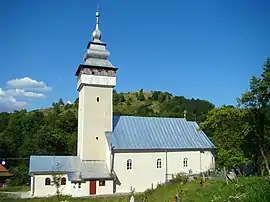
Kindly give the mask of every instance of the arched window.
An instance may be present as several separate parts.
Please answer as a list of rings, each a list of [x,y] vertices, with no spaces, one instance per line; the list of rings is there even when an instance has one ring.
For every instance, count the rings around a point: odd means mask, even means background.
[[[157,168],[161,168],[161,159],[159,159],[161,158],[157,159]]]
[[[186,158],[184,158],[183,163],[183,167],[188,167],[188,159]]]
[[[133,160],[129,159],[127,161],[127,170],[131,170],[132,168],[132,161]]]
[[[47,186],[51,184],[51,179],[50,178],[46,178],[45,181],[45,185]]]
[[[66,179],[67,178],[63,177],[61,179],[61,185],[66,185]]]

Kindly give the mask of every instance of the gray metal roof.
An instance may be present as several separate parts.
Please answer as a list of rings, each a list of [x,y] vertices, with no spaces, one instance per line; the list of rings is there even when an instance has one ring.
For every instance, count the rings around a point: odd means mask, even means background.
[[[81,161],[79,157],[77,156],[30,156],[29,174],[30,173],[43,173],[58,172],[62,172],[67,173],[69,181],[70,180],[90,179],[107,178],[111,178],[111,176],[109,172],[109,170],[105,162],[106,161]]]
[[[59,172],[74,172],[78,170],[79,170],[80,162],[80,161],[79,157],[75,156],[30,156],[30,162],[29,171],[30,173],[35,172],[46,172],[50,171]]]
[[[131,149],[129,150],[136,149],[210,149],[215,148],[214,144],[212,143],[202,130],[199,130],[199,127],[196,122],[187,121],[182,118],[173,118],[151,117],[120,116],[113,116],[113,132],[107,133],[107,138],[109,142],[114,146],[114,149]]]
[[[82,179],[86,179],[90,178],[95,179],[107,177],[110,177],[109,169],[104,161],[84,161],[82,162],[81,163],[81,169],[80,167],[81,175]]]

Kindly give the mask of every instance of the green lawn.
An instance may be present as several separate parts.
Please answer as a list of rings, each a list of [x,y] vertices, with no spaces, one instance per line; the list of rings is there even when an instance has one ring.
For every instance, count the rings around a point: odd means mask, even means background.
[[[12,186],[10,187],[1,188],[0,191],[1,192],[17,192],[26,191],[30,191],[30,187],[28,186]]]
[[[144,197],[147,197],[148,202],[173,202],[173,196],[178,192],[182,202],[219,202],[228,201],[235,202],[233,201],[250,202],[270,202],[270,180],[260,177],[247,177],[239,179],[239,183],[231,183],[228,185],[222,181],[205,181],[203,188],[200,184],[199,181],[187,183],[182,185],[178,182],[175,182],[168,185],[163,185],[154,190],[149,190],[142,194],[135,196],[135,201]],[[27,199],[9,199],[0,197],[0,201],[13,202],[17,201],[18,202],[57,202],[66,200],[70,202],[81,202],[86,201],[95,202],[128,202],[128,196],[114,196],[116,197],[92,198],[77,198],[63,197],[59,198],[55,197],[51,198]]]

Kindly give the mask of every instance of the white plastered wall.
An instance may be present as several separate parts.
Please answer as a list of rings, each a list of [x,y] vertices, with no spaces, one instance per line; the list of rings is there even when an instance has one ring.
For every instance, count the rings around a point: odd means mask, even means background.
[[[106,180],[105,182],[105,186],[99,186],[99,181],[96,181],[96,185],[97,189],[96,188],[97,193],[95,194],[100,195],[114,194],[113,193],[113,180]]]
[[[75,183],[71,183],[71,194],[73,197],[77,197],[88,196],[90,195],[90,181],[85,181],[87,182]],[[96,180],[96,195],[102,195],[113,194],[113,181],[111,180],[106,180],[105,182],[105,186],[99,186],[99,182],[100,181]],[[80,188],[79,186],[80,183]]]
[[[210,152],[212,151],[203,151],[205,152],[201,153],[202,163],[202,170],[205,171],[210,170],[214,170],[215,168],[215,160],[214,155]]]
[[[53,179],[52,175],[34,175],[30,178],[32,178],[31,183],[31,193],[36,197],[51,196],[56,195],[57,190],[56,186],[52,183]],[[61,185],[59,189],[59,192],[64,195],[70,195],[70,187],[71,183],[67,180],[67,176],[65,175],[60,176],[66,178],[66,185]],[[45,180],[46,178],[50,178],[51,180],[51,185],[45,185]]]
[[[71,183],[70,190],[70,195],[73,197],[77,197],[88,196],[89,194],[89,185],[90,185],[89,181],[85,181],[87,182],[81,182]]]
[[[116,192],[120,193],[125,192],[130,192],[131,188],[135,188],[135,192],[142,192],[149,188],[154,188],[160,183],[164,183],[166,179],[166,169],[167,171],[168,180],[172,174],[176,174],[181,172],[185,173],[189,173],[190,168],[193,174],[200,173],[201,169],[204,171],[204,167],[209,167],[212,162],[212,153],[208,151],[210,158],[202,157],[200,151],[176,151],[174,152],[167,152],[167,169],[166,166],[166,152],[158,152],[136,153],[115,153],[115,157],[114,168],[116,174],[121,184],[116,186]],[[127,170],[127,160],[132,158],[132,170]],[[183,162],[184,158],[188,158],[188,166],[184,168]],[[161,168],[157,168],[157,159],[161,159],[162,164]]]
[[[51,183],[51,185],[45,185],[45,179],[49,177],[52,182],[52,175],[33,175],[35,176],[31,176],[31,191],[34,195],[32,196],[37,197],[45,197],[52,196],[56,195],[56,190],[57,192],[56,186]],[[61,185],[59,189],[59,190],[62,195],[69,195],[73,197],[78,197],[89,196],[90,194],[90,181],[80,182],[71,182],[67,180],[66,183],[66,185]],[[106,180],[105,182],[105,186],[99,186],[99,182],[97,179],[96,184],[96,195],[102,195],[113,194],[113,181],[111,180]],[[64,175],[63,175],[62,177],[66,177],[66,180],[68,176]]]

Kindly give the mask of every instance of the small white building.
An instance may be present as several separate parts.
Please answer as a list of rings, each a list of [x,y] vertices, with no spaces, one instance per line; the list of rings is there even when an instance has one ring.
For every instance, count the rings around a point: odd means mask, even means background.
[[[109,53],[106,49],[106,44],[100,41],[101,35],[99,28],[99,12],[97,12],[96,28],[92,35],[93,40],[88,45],[83,64],[79,65],[77,72],[77,89],[79,93],[78,126],[77,156],[31,156],[29,170],[31,177],[31,195],[37,197],[55,195],[58,190],[63,195],[79,196],[100,195],[117,193],[138,192],[142,192],[150,188],[154,188],[160,183],[164,183],[177,173],[198,173],[213,169],[215,162],[213,152],[215,147],[205,134],[196,123],[180,118],[144,117],[124,116],[113,116],[113,89],[116,84],[116,69],[108,59]]]

